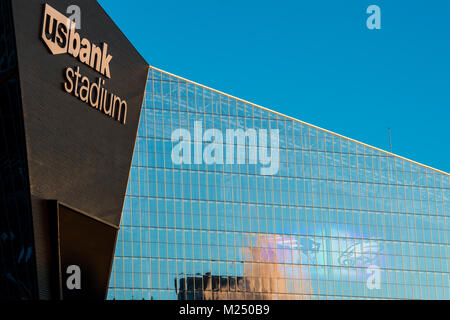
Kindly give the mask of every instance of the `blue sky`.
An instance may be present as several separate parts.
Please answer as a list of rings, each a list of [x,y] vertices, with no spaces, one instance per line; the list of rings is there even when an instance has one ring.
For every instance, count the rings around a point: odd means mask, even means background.
[[[380,1],[350,0],[246,1],[242,0],[208,1],[191,0],[187,1],[99,0],[107,12],[151,65],[230,94],[385,150],[389,150],[388,127],[392,130],[393,152],[400,155],[450,173],[450,20],[450,0],[398,0]],[[382,30],[368,30],[366,26],[366,8],[373,3],[381,7]]]

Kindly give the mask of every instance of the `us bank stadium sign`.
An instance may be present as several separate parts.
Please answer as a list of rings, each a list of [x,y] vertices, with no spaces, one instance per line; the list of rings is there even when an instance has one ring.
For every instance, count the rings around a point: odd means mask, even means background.
[[[113,58],[108,52],[108,43],[96,44],[92,43],[89,39],[82,37],[76,30],[76,23],[49,5],[45,3],[41,35],[43,41],[47,46],[53,55],[68,54],[102,75],[106,78],[111,79],[110,63]],[[80,67],[73,68],[67,67],[64,72],[65,76],[64,90],[88,105],[123,124],[126,124],[127,116],[127,103],[114,93],[109,93],[105,86],[105,79],[100,77],[93,81],[86,76],[80,73]]]

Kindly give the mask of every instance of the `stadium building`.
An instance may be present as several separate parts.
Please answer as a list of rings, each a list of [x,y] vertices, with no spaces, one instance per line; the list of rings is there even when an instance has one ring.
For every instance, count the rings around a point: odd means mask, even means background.
[[[450,299],[449,247],[450,215],[450,175],[443,172],[212,89],[150,66],[146,62],[95,0],[0,0],[0,299],[142,299],[167,300],[271,299]],[[67,7],[77,5],[82,11],[82,25],[69,18]]]

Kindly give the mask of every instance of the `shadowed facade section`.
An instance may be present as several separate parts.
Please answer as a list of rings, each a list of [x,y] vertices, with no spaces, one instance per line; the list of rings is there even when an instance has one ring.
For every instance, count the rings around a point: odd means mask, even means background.
[[[24,128],[23,123],[21,94],[18,70],[18,64],[11,4],[9,0],[0,0],[0,195],[0,299],[33,299],[37,297],[37,286],[33,245],[33,232],[27,163]]]
[[[0,298],[23,299],[105,299],[106,292],[129,174],[149,66],[97,2],[88,0],[0,0],[0,230]],[[65,270],[71,265],[79,265],[84,283],[80,291],[68,291],[65,281],[68,275]],[[92,88],[98,89],[97,96],[114,92],[110,113],[100,111],[85,101],[86,89],[91,102],[96,99]],[[66,49],[77,40],[92,48],[92,59],[87,64]],[[82,16],[82,29],[75,31],[68,28],[70,21],[65,15],[69,5],[79,5]],[[75,87],[78,80],[77,96],[68,93],[64,86],[70,80]],[[76,70],[81,75],[77,78],[67,79],[67,69]]]

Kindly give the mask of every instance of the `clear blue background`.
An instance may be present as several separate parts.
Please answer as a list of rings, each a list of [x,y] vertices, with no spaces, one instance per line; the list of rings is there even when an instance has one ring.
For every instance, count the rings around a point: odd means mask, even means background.
[[[107,12],[151,65],[230,94],[385,150],[389,150],[388,128],[392,128],[392,144],[394,153],[450,173],[450,17],[450,0],[374,0],[370,1],[358,0],[239,1],[235,0],[217,1],[190,1],[98,0]],[[366,8],[372,4],[380,5],[382,14],[382,30],[368,30],[366,26]]]

